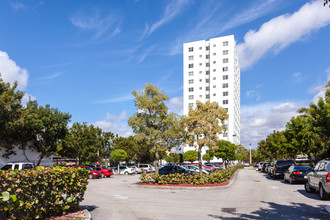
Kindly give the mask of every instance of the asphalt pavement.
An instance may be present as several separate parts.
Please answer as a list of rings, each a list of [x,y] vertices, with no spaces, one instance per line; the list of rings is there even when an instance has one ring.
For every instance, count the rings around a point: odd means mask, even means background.
[[[317,194],[306,193],[303,184],[295,184],[291,185],[280,180],[273,180],[269,178],[264,174],[257,171],[250,166],[239,171],[234,181],[229,187],[199,188],[169,188],[141,187],[134,184],[139,182],[138,175],[129,176],[119,175],[109,178],[90,180],[85,196],[85,200],[81,204],[82,208],[89,210],[93,220],[101,220],[110,219],[119,220],[123,219],[132,220],[137,219],[141,220],[156,219],[163,220],[190,219],[330,219],[330,214],[325,211],[325,207],[330,204],[330,200],[326,201],[320,200]]]

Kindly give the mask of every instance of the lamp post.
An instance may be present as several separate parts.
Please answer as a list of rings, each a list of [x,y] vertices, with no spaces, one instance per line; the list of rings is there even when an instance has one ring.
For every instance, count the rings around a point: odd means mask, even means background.
[[[252,163],[252,159],[251,150],[251,143],[249,144],[250,146],[250,165]]]

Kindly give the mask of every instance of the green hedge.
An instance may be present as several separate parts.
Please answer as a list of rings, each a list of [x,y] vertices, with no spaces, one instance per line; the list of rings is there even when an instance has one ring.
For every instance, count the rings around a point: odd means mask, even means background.
[[[26,170],[4,171],[0,170],[0,218],[17,219],[44,219],[45,217],[61,215],[65,214],[69,210],[77,207],[82,200],[88,184],[87,178],[89,171],[83,168],[63,167],[37,167],[37,168]]]
[[[144,173],[140,175],[140,179],[142,183],[148,183],[167,184],[171,184],[188,183],[194,185],[200,185],[208,183],[214,184],[221,183],[229,179],[230,179],[237,169],[244,168],[243,164],[238,166],[234,166],[226,169],[223,169],[217,170],[209,174],[201,174],[203,175],[195,174],[180,174],[178,173],[165,175],[153,174],[146,174]]]

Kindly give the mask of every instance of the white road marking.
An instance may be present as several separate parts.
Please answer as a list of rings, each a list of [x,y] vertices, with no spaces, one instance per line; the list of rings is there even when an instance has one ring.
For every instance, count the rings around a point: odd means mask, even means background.
[[[128,199],[128,196],[117,195],[113,195],[113,197],[120,199]]]
[[[271,186],[272,189],[279,189],[279,187],[275,186]]]

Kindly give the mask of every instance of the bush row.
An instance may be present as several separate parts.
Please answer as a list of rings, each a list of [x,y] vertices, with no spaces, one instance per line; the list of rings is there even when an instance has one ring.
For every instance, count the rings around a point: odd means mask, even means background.
[[[37,167],[37,168],[26,170],[4,171],[0,170],[0,218],[15,219],[43,219],[46,217],[66,214],[67,211],[77,207],[82,200],[88,183],[87,178],[89,171],[83,168],[57,167]]]
[[[214,184],[221,183],[229,179],[230,179],[237,169],[243,168],[245,166],[239,165],[238,166],[234,166],[226,169],[223,169],[217,170],[209,174],[180,174],[178,173],[165,175],[153,174],[146,174],[144,173],[140,175],[140,179],[142,183],[166,184],[171,184],[188,183],[194,185],[200,185],[210,183],[210,184]]]

